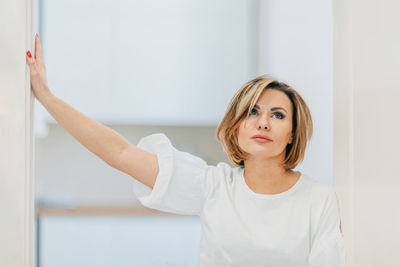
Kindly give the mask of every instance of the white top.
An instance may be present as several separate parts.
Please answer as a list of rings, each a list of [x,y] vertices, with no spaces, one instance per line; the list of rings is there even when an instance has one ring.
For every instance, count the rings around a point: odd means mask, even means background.
[[[201,219],[202,233],[198,255],[198,267],[248,267],[345,267],[345,250],[343,237],[340,228],[340,218],[336,195],[332,187],[321,183],[302,173],[297,183],[288,190],[278,194],[261,194],[253,192],[246,183],[243,176],[244,167],[232,167],[223,161],[214,166],[209,165],[202,159],[189,153],[180,151],[173,147],[169,139],[164,134],[158,133],[143,137],[136,146],[158,156],[159,172],[153,190],[134,179],[134,191],[139,200],[144,206],[166,212],[187,215],[199,215]]]

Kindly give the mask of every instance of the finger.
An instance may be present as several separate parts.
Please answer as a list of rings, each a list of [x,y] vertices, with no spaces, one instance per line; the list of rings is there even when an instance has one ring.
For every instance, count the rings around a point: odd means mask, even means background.
[[[28,64],[29,65],[30,65],[31,53],[28,49],[26,52],[26,61]]]
[[[32,56],[30,51],[28,50],[26,53],[26,60],[29,66],[31,67],[34,62],[34,58]]]
[[[36,34],[35,37],[35,59],[38,59],[40,62],[42,59],[42,51],[40,42],[38,34]]]

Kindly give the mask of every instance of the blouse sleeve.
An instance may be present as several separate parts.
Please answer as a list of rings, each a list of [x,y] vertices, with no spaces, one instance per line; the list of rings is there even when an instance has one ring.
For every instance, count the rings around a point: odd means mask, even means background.
[[[145,137],[140,140],[137,146],[142,149],[157,155],[159,167],[159,172],[154,185],[152,189],[134,178],[133,191],[143,206],[166,212],[185,215],[199,215],[201,211],[207,186],[207,177],[211,167],[203,159],[186,152],[180,151],[173,147],[169,139],[163,133],[157,133]]]
[[[345,267],[345,249],[343,236],[341,232],[340,219],[340,215],[336,195],[334,189],[330,188],[329,194],[325,200],[324,208],[315,234],[313,238],[311,249],[309,256],[309,267]]]

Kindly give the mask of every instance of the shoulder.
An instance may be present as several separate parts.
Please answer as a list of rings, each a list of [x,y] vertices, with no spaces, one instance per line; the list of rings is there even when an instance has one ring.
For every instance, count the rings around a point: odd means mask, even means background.
[[[237,167],[234,167],[229,164],[225,162],[220,162],[215,165],[209,165],[208,168],[210,178],[215,182],[219,182],[224,181],[231,183],[233,180],[236,173],[238,172]]]
[[[330,185],[323,183],[308,175],[303,174],[305,179],[304,180],[304,184],[308,191],[311,203],[312,206],[316,207],[320,207],[320,208],[324,206],[329,202],[337,201],[336,200],[336,193],[334,187]]]
[[[305,178],[304,181],[306,185],[310,188],[312,194],[316,196],[317,197],[321,197],[326,196],[334,191],[334,188],[330,185],[323,183],[317,180],[313,177],[309,175],[305,174],[303,174],[304,178]]]
[[[214,167],[214,172],[215,170],[216,174],[223,175],[231,175],[234,171],[236,168],[229,164],[225,162],[218,162]]]
[[[308,175],[305,180],[309,187],[309,194],[311,213],[311,217],[314,222],[318,222],[325,217],[331,220],[336,223],[339,217],[339,205],[337,195],[335,190],[333,186],[320,182],[313,178]],[[316,227],[315,225],[312,227]]]
[[[235,180],[236,176],[240,171],[239,167],[235,167],[225,162],[220,162],[215,165],[207,165],[207,188],[208,194],[212,194],[220,190],[226,190],[231,187]]]
[[[338,200],[337,197],[336,192],[333,186],[323,183],[313,178],[314,177],[307,176],[305,180],[305,184],[307,184],[309,189],[310,210],[311,212],[310,217],[312,221],[312,225],[311,228],[314,235],[317,230],[318,225],[322,223],[324,225],[321,227],[335,227],[339,220],[340,220]]]

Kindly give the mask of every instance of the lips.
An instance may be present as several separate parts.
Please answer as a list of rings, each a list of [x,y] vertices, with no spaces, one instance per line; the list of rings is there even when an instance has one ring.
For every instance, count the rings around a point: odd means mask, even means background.
[[[257,138],[261,138],[266,140],[273,141],[273,140],[268,137],[268,136],[260,134],[256,134],[258,135],[255,135],[251,138],[253,139]]]

